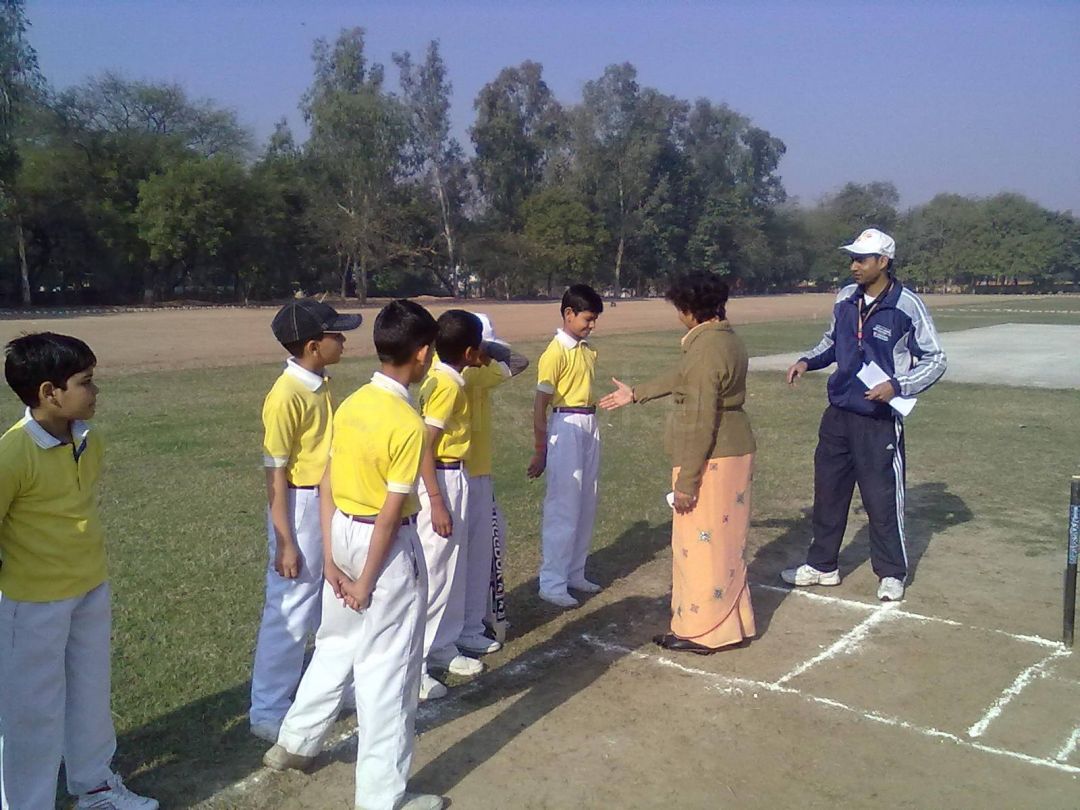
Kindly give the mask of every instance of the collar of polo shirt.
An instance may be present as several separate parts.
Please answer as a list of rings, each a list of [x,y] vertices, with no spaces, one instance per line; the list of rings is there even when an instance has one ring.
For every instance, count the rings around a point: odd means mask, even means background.
[[[465,386],[465,379],[459,371],[441,361],[435,364],[435,368],[445,372],[460,386]]]
[[[555,336],[562,346],[568,349],[574,349],[581,343],[587,343],[586,339],[579,339],[574,337],[561,328],[556,330]]]
[[[411,403],[412,401],[410,394],[407,388],[397,381],[380,372],[375,372],[371,379],[371,383],[376,386],[396,395]]]
[[[324,383],[328,378],[324,376],[308,370],[299,365],[293,358],[289,358],[286,363],[285,372],[289,374],[298,380],[313,392],[317,391]]]
[[[25,412],[25,419],[24,428],[38,447],[48,450],[64,444],[40,425],[32,416],[31,407],[26,407]],[[72,437],[77,446],[81,445],[85,440],[90,428],[87,422],[80,420],[74,420],[71,425]]]

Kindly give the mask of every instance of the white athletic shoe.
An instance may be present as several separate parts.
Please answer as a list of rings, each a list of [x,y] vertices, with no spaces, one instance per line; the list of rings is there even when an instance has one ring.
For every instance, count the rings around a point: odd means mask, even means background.
[[[106,789],[97,792],[80,795],[76,805],[76,810],[158,810],[160,804],[155,799],[138,795],[126,788],[120,776],[114,773],[107,778]]]
[[[423,672],[421,678],[419,697],[420,701],[434,700],[442,698],[448,694],[448,690],[446,686],[426,672]]]
[[[459,638],[456,645],[465,652],[481,655],[497,652],[502,649],[502,643],[496,640],[491,639],[481,634],[465,635]]]
[[[280,723],[251,723],[250,728],[250,733],[257,738],[272,744],[276,744],[280,728]]]
[[[274,771],[299,770],[304,770],[313,762],[314,757],[301,755],[292,753],[279,744],[275,744],[263,755],[263,764]]]
[[[800,586],[818,585],[827,586],[835,586],[840,584],[841,580],[839,571],[823,572],[807,564],[803,564],[795,568],[786,569],[781,572],[781,577],[783,581],[791,585]]]
[[[433,657],[429,657],[429,665],[438,669],[444,669],[452,674],[460,676],[473,676],[478,675],[484,671],[484,665],[477,659],[458,654],[449,660],[440,660]]]
[[[583,578],[582,580],[570,583],[568,588],[578,591],[582,593],[591,594],[599,593],[603,588],[598,584]]]
[[[418,794],[405,792],[402,803],[397,806],[397,810],[441,810],[445,805],[445,801],[442,796],[427,794]],[[363,806],[357,805],[356,810],[364,810]]]
[[[551,604],[564,608],[573,608],[579,606],[579,601],[568,593],[549,593],[541,591],[539,595],[541,599]]]
[[[894,577],[883,577],[880,581],[877,593],[879,600],[884,601],[900,601],[904,598],[905,587],[903,581]]]

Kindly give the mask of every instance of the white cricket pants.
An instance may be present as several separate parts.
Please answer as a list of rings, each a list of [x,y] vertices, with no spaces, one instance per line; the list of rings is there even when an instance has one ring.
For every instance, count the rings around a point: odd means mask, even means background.
[[[595,414],[585,414],[553,412],[549,418],[546,468],[547,486],[543,508],[542,531],[542,557],[538,589],[543,593],[564,594],[569,586],[584,579],[585,564],[591,542],[597,505],[597,484],[600,456],[599,426]]]
[[[399,527],[390,552],[377,581],[369,608],[361,612],[353,611],[336,598],[328,584],[323,588],[322,622],[317,633],[314,654],[300,682],[296,697],[282,724],[277,742],[293,754],[315,756],[336,718],[349,680],[354,679],[357,709],[356,806],[371,810],[393,810],[402,800],[412,760],[416,709],[419,697],[427,587],[426,573],[414,524]],[[332,521],[332,549],[334,562],[350,577],[356,578],[364,567],[374,526],[355,522],[337,510]]]
[[[268,559],[265,587],[265,601],[256,647],[252,678],[250,720],[252,724],[279,726],[288,709],[301,676],[308,637],[316,632],[320,624],[323,577],[323,554],[319,508],[319,491],[288,489],[288,512],[301,557],[300,570],[297,579],[285,579],[274,570],[277,537],[267,509]]]
[[[503,548],[506,548],[505,520],[494,498],[492,477],[488,475],[469,477],[468,504],[468,537],[465,545],[466,559],[466,586],[463,636],[483,635],[485,631],[484,620],[489,610],[494,527],[494,521],[498,522],[499,534],[503,539]]]
[[[64,762],[69,794],[79,795],[102,786],[111,774],[111,761],[117,745],[110,709],[111,612],[109,583],[104,583],[82,596],[59,601],[37,603],[12,600],[0,594],[0,806],[5,810],[50,810],[54,808],[59,765]]]
[[[428,602],[424,646],[424,659],[446,663],[459,654],[455,641],[462,635],[465,618],[466,576],[464,547],[468,536],[468,508],[469,478],[463,466],[456,469],[436,469],[442,500],[452,518],[452,532],[450,537],[444,538],[436,534],[432,526],[430,504],[421,476],[418,488],[421,506],[418,518],[418,531],[427,567],[428,579]]]

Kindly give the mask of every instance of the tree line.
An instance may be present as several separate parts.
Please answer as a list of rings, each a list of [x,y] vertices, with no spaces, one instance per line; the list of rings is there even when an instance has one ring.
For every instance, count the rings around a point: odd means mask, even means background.
[[[904,212],[892,183],[847,184],[809,207],[789,200],[777,170],[786,144],[729,106],[705,99],[689,102],[641,85],[631,63],[610,66],[584,86],[580,102],[566,106],[554,97],[536,61],[503,69],[475,98],[471,157],[450,132],[451,79],[436,40],[419,57],[397,52],[391,70],[368,59],[360,27],[314,42],[312,81],[299,106],[310,134],[300,143],[283,120],[260,148],[230,110],[189,96],[179,85],[136,81],[108,72],[71,88],[51,89],[40,75],[22,0],[0,0],[0,228],[0,304],[149,303],[188,298],[244,301],[328,290],[354,296],[432,294],[510,298],[557,294],[570,281],[587,281],[613,295],[652,294],[676,273],[699,268],[725,275],[747,293],[834,286],[847,272],[836,247],[869,225],[893,232],[902,246],[902,277],[924,289],[968,289],[1026,284],[1042,290],[1080,281],[1080,222],[1070,213],[1052,212],[1015,193],[980,199],[944,194]]]

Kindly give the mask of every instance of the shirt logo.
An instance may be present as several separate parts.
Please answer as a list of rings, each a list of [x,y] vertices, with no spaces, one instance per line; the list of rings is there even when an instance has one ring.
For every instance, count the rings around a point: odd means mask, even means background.
[[[887,342],[891,339],[892,332],[889,328],[882,325],[875,325],[873,328],[873,335],[876,339]]]

